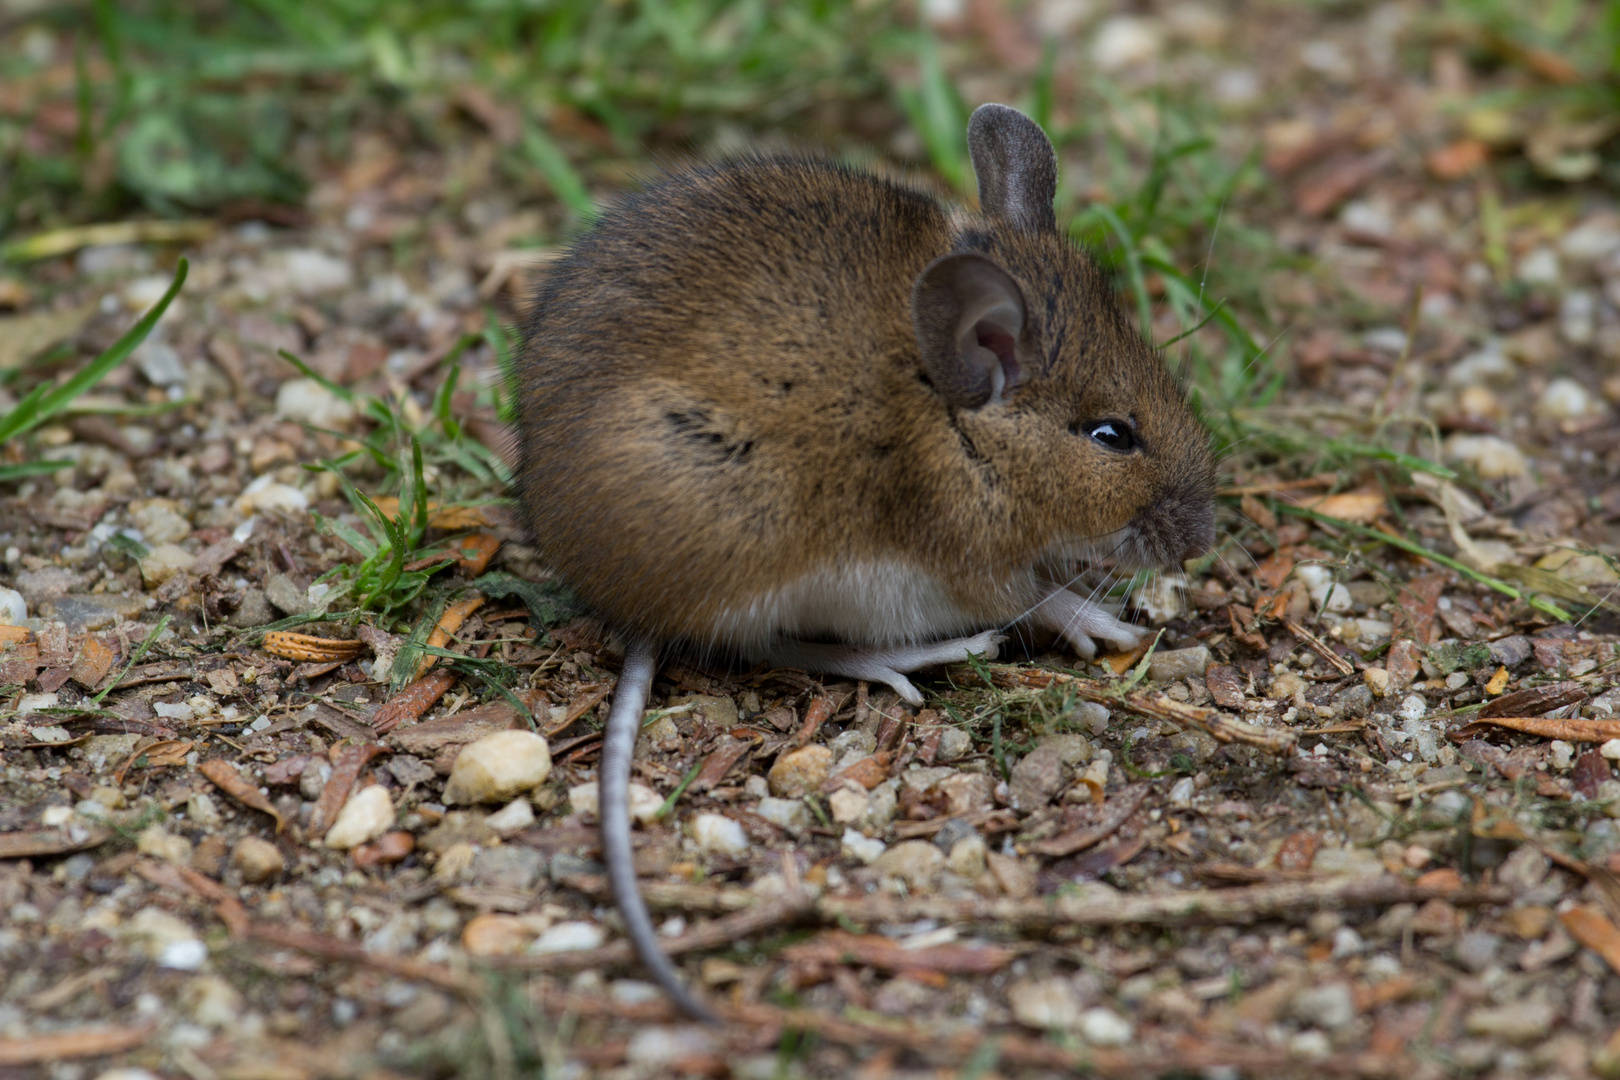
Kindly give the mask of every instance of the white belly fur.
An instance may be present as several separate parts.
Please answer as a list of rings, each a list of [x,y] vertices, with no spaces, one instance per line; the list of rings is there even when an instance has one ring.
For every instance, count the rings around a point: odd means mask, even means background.
[[[941,580],[893,559],[821,568],[741,605],[723,610],[715,626],[716,644],[733,649],[749,660],[761,658],[772,643],[781,639],[829,639],[852,644],[893,645],[926,642],[986,629],[984,619],[961,609]],[[1022,612],[1021,599],[1039,595],[1033,574],[1024,589],[1009,583],[1006,604],[1013,618]]]

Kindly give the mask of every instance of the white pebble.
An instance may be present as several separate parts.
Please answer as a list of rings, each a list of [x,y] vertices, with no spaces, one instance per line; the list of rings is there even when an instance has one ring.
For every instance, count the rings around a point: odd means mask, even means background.
[[[676,1026],[641,1026],[631,1037],[625,1051],[625,1059],[634,1066],[670,1068],[677,1062],[715,1054],[718,1049],[714,1035],[707,1028],[696,1025]]]
[[[566,921],[554,925],[543,932],[525,951],[531,956],[599,948],[605,940],[605,934],[601,927],[594,923],[583,921]]]
[[[186,722],[194,720],[196,715],[195,711],[189,704],[154,701],[152,705],[153,711],[161,718]]]
[[[8,587],[0,587],[0,624],[13,625],[21,625],[28,617],[28,611],[26,602],[22,595],[16,590]]]
[[[1516,275],[1519,280],[1527,284],[1554,285],[1558,283],[1560,274],[1559,259],[1556,251],[1549,246],[1539,246],[1529,252],[1519,260],[1516,269]]]
[[[41,826],[47,828],[56,828],[67,824],[72,819],[74,812],[73,808],[68,806],[52,806],[47,808],[41,813],[40,820]]]
[[[294,249],[282,253],[280,260],[288,284],[294,292],[305,297],[323,293],[340,291],[349,287],[354,275],[348,261],[314,249]]]
[[[185,971],[198,971],[206,961],[208,956],[207,946],[200,940],[191,938],[181,941],[171,942],[163,947],[157,957],[157,965],[162,968]]]
[[[287,517],[297,517],[307,512],[309,504],[307,496],[299,489],[275,481],[273,474],[265,474],[250,482],[236,501],[235,506],[238,513],[245,517],[251,517],[256,514],[269,514]]]
[[[1097,68],[1106,72],[1116,72],[1150,62],[1158,57],[1163,47],[1163,34],[1159,26],[1151,20],[1127,15],[1117,15],[1109,18],[1100,25],[1092,45],[1092,59]]]
[[[390,829],[395,821],[395,811],[387,788],[373,783],[350,797],[325,837],[326,846],[334,849],[347,850],[377,838]]]
[[[630,815],[633,821],[645,825],[656,821],[664,800],[656,791],[643,784],[632,782],[628,786],[628,798]],[[568,796],[571,810],[577,814],[600,817],[600,801],[597,782],[591,781],[569,789]]]
[[[484,824],[501,835],[505,835],[522,831],[532,826],[536,820],[530,802],[524,799],[518,799],[513,801],[499,811],[485,818]]]
[[[790,831],[796,833],[808,827],[810,823],[809,811],[801,799],[783,799],[767,796],[761,798],[754,811],[763,819]]]
[[[1081,1003],[1076,990],[1069,980],[1054,977],[1043,979],[1018,982],[1009,987],[1007,994],[1013,1017],[1019,1023],[1038,1030],[1061,1031],[1078,1029],[1082,1021]]]
[[[1481,435],[1453,434],[1445,442],[1446,456],[1452,460],[1471,466],[1484,479],[1502,479],[1523,476],[1528,473],[1528,462],[1524,454],[1513,444],[1497,436]]]
[[[1079,1026],[1080,1036],[1089,1044],[1095,1046],[1122,1046],[1129,1042],[1135,1033],[1132,1023],[1106,1007],[1094,1007],[1081,1014]]]
[[[750,847],[747,835],[739,823],[724,815],[716,813],[699,813],[692,818],[691,833],[700,850],[707,854],[716,854],[735,857],[745,855]]]
[[[1536,407],[1537,414],[1545,418],[1557,420],[1578,419],[1601,414],[1604,410],[1602,404],[1580,383],[1568,377],[1559,377],[1550,381],[1541,396]]]
[[[1603,743],[1599,749],[1601,756],[1610,760],[1620,760],[1620,738],[1609,740]]]
[[[1567,771],[1572,767],[1574,758],[1574,748],[1572,744],[1562,740],[1555,740],[1550,743],[1550,749],[1553,767],[1560,771]]]
[[[867,837],[853,829],[846,829],[841,841],[842,853],[863,863],[871,863],[884,853],[886,846],[881,840]]]
[[[357,411],[353,403],[343,399],[315,380],[306,378],[287,380],[278,388],[275,405],[276,415],[293,421],[336,430],[344,430],[356,419]]]
[[[463,804],[507,801],[540,785],[549,775],[552,765],[547,740],[534,732],[513,730],[494,733],[469,744],[457,756],[444,792],[444,801],[449,804]]]
[[[1193,796],[1195,792],[1195,785],[1192,777],[1183,777],[1178,779],[1172,786],[1169,792],[1169,800],[1172,806],[1179,809],[1187,809],[1191,807]]]
[[[1407,696],[1400,702],[1397,712],[1404,720],[1411,721],[1421,720],[1427,713],[1428,707],[1426,700],[1420,695],[1412,694]]]

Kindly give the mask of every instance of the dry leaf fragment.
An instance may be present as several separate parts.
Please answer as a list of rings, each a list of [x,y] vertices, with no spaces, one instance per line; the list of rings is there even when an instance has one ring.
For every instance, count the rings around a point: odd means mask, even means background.
[[[1352,491],[1304,500],[1301,505],[1320,514],[1362,524],[1369,524],[1382,516],[1386,509],[1386,496],[1381,492]]]
[[[99,827],[77,827],[73,829],[63,828],[32,829],[13,832],[0,832],[0,860],[18,858],[35,858],[69,853],[99,846],[112,836],[112,830]]]
[[[904,944],[879,935],[856,935],[843,931],[826,931],[809,942],[783,949],[782,956],[790,962],[822,965],[845,964],[862,965],[892,971],[932,971],[961,974],[991,974],[1006,966],[1016,954],[1011,950],[995,946],[945,945],[908,949]]]
[[[33,641],[34,637],[33,632],[24,626],[0,625],[0,646],[6,646],[19,645]]]
[[[1568,933],[1584,946],[1598,953],[1614,971],[1620,972],[1620,929],[1596,906],[1584,905],[1569,909],[1559,915],[1560,922]]]
[[[330,639],[282,631],[266,633],[262,646],[266,651],[286,659],[304,662],[341,662],[351,659],[360,653],[364,647],[364,642],[358,639]]]
[[[1485,143],[1477,139],[1465,138],[1431,152],[1425,159],[1429,171],[1439,180],[1448,181],[1459,179],[1481,168],[1487,162],[1489,149]]]
[[[486,602],[484,596],[474,595],[448,605],[425,643],[431,648],[445,648],[451,638],[469,616]],[[418,667],[415,678],[420,679],[435,664],[436,656],[424,656]]]
[[[1577,682],[1560,682],[1530,688],[1502,696],[1485,704],[1476,715],[1480,721],[1500,717],[1526,717],[1539,716],[1556,709],[1585,702],[1590,696]]]
[[[457,542],[455,550],[458,554],[456,560],[461,570],[470,577],[476,577],[482,574],[493,556],[501,545],[500,539],[490,533],[476,533]]]
[[[1468,724],[1449,733],[1448,738],[1455,742],[1461,743],[1485,734],[1492,726],[1553,739],[1559,739],[1570,742],[1604,743],[1611,739],[1620,738],[1620,721],[1588,719],[1549,719],[1537,717],[1481,717],[1477,722]]]
[[[226,794],[241,804],[269,815],[275,820],[278,834],[283,828],[284,822],[281,815],[261,792],[239,772],[233,764],[222,759],[212,759],[201,764],[199,770],[208,780]]]
[[[1486,694],[1493,696],[1502,694],[1510,680],[1510,674],[1505,666],[1501,666],[1487,683],[1484,689]]]
[[[451,530],[489,528],[496,524],[483,507],[444,506],[430,501],[427,506],[429,528]],[[395,497],[382,497],[373,500],[378,509],[388,517],[397,517],[399,513],[399,499]]]
[[[390,731],[401,723],[416,720],[434,704],[455,682],[457,677],[452,673],[443,670],[432,672],[408,685],[376,709],[369,721],[379,735]]]

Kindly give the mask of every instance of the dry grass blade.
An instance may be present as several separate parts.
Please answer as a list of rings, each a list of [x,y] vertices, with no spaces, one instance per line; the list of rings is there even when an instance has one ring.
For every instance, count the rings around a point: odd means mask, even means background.
[[[1560,914],[1559,918],[1566,931],[1581,944],[1599,954],[1614,972],[1620,972],[1620,929],[1601,911],[1594,906],[1586,905],[1572,908]]]
[[[446,607],[437,624],[427,639],[426,644],[429,648],[445,648],[455,633],[470,615],[486,603],[486,598],[476,595],[451,603]],[[416,672],[416,678],[420,680],[436,661],[437,657],[429,655],[423,657]]]
[[[239,803],[267,814],[275,820],[278,834],[284,827],[284,822],[281,815],[255,785],[242,776],[234,765],[222,759],[214,759],[201,763],[197,770],[213,784]]]
[[[330,639],[283,631],[275,631],[265,635],[262,646],[266,651],[283,658],[303,662],[341,662],[351,659],[364,649],[364,642],[358,639]]]

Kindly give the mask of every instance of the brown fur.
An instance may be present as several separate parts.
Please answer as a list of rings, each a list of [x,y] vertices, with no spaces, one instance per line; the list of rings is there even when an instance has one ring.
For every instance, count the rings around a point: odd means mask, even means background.
[[[751,643],[716,639],[719,616],[813,570],[888,558],[928,571],[985,628],[1017,619],[1038,596],[1033,576],[1064,580],[1064,545],[1084,545],[1133,523],[1143,535],[1120,553],[1128,564],[1165,564],[1203,551],[1212,537],[1213,469],[1206,438],[1162,361],[1125,321],[1108,280],[1079,248],[1053,231],[946,209],[922,194],[860,172],[807,159],[748,159],[676,173],[621,201],[553,268],[527,327],[521,371],[519,502],[545,560],[615,627],[645,637],[735,652]],[[1031,371],[999,404],[953,406],[926,377],[911,313],[912,284],[931,262],[952,252],[982,252],[1018,283],[1029,313],[1018,355]],[[1112,452],[1070,426],[1115,416],[1135,421],[1141,450]],[[894,636],[875,625],[870,639],[881,644]]]

